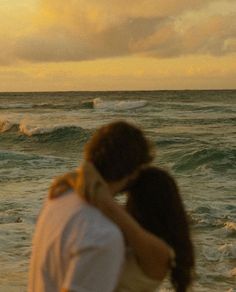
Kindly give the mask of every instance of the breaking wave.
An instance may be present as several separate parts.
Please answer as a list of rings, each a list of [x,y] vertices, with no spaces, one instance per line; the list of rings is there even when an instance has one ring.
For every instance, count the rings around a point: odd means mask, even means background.
[[[74,101],[70,103],[61,101],[52,103],[48,102],[30,103],[11,103],[13,104],[5,103],[0,105],[0,110],[7,110],[20,109],[24,110],[31,109],[70,109],[78,110],[81,109],[90,109],[94,108],[94,109],[117,110],[127,110],[139,108],[146,106],[148,102],[145,100],[140,99],[118,100],[105,100],[101,98],[96,98],[92,99],[88,99],[84,100]]]
[[[145,100],[106,100],[106,101],[100,98],[95,98],[93,101],[93,107],[96,109],[115,110],[127,110],[139,108],[143,107],[147,105],[147,101]]]
[[[14,123],[7,120],[4,122],[0,122],[0,132],[1,142],[3,146],[5,141],[5,145],[21,145],[22,143],[28,147],[32,148],[40,146],[38,144],[44,144],[44,147],[52,147],[57,145],[61,147],[66,144],[66,149],[74,148],[82,146],[89,138],[93,132],[93,129],[85,129],[79,126],[73,125],[57,125],[45,127],[37,126],[29,124],[23,122],[19,123]]]

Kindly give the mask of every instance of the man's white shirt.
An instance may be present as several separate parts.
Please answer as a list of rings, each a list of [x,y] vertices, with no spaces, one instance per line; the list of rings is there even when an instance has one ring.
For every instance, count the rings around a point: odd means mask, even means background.
[[[121,232],[115,224],[114,224],[97,209],[89,205],[79,198],[77,194],[71,191],[55,199],[47,200],[40,214],[37,224],[33,240],[32,253],[30,264],[29,283],[28,292],[58,292],[63,288],[67,289],[74,292],[112,292],[116,288],[124,260],[124,242]]]

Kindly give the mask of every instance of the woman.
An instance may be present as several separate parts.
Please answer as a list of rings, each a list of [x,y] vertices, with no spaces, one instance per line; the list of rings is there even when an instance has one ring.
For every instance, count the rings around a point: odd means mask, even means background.
[[[175,255],[175,260],[170,269],[170,280],[176,292],[186,292],[193,279],[194,257],[193,247],[190,236],[186,213],[175,181],[167,172],[161,169],[153,167],[145,168],[140,174],[139,177],[134,186],[130,188],[128,196],[127,207],[128,212],[139,222],[141,226],[153,234],[161,238],[173,248]]]
[[[187,291],[191,284],[193,275],[194,261],[194,254],[186,214],[175,180],[164,170],[154,167],[149,167],[141,170],[138,177],[133,184],[129,187],[127,204],[126,206],[127,212],[112,199],[101,177],[91,165],[87,165],[84,169],[85,180],[87,180],[84,194],[88,201],[97,207],[120,227],[127,241],[128,250],[126,263],[116,292],[130,291],[137,292],[141,291],[150,292],[155,290],[166,275],[169,269],[171,282],[176,292],[183,292]],[[162,238],[170,247],[170,260],[166,261],[167,254],[162,254],[162,246],[158,238]],[[166,250],[163,246],[163,252]]]

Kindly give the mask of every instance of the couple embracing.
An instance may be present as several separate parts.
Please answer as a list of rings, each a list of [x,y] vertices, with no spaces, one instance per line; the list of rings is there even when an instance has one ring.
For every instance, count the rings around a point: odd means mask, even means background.
[[[153,157],[150,145],[140,129],[124,121],[119,121],[100,127],[86,145],[84,152],[84,163],[79,169],[56,179],[50,189],[48,197],[40,213],[37,223],[33,241],[28,290],[30,292],[155,292],[163,279],[168,275],[175,291],[180,292],[188,291],[191,285],[194,265],[194,254],[185,211],[174,179],[165,171],[150,165]],[[115,202],[114,195],[124,191],[127,195],[126,207],[121,206]]]

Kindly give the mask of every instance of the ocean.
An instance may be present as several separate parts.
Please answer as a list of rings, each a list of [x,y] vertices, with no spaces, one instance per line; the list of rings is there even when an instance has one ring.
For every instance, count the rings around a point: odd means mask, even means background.
[[[236,90],[217,91],[185,91],[73,92],[28,93],[0,93],[0,264],[0,292],[26,291],[28,266],[31,247],[31,239],[37,217],[53,177],[75,168],[81,163],[83,156],[83,147],[97,127],[118,119],[123,119],[134,123],[143,129],[156,148],[156,156],[154,164],[169,170],[176,178],[189,216],[197,261],[194,291],[236,291],[236,174]],[[162,291],[171,291],[165,287]]]

